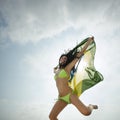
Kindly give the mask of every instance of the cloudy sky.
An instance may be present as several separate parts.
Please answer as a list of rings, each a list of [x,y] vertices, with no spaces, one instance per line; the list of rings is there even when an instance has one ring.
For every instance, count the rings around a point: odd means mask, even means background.
[[[59,115],[59,120],[74,120],[72,119],[79,120],[116,120],[120,119],[119,113],[120,111],[120,97],[119,93],[120,89],[120,78],[119,74],[120,66],[120,46],[119,48],[120,42],[119,40],[120,36],[120,1],[118,0],[0,0],[0,120],[48,120],[48,115],[57,98],[57,91],[53,77],[53,67],[57,64],[59,56],[66,50],[74,47],[78,43],[85,38],[92,35],[94,36],[97,45],[97,49],[96,53],[95,62],[96,69],[102,73],[104,77],[104,81],[87,91],[80,98],[86,105],[90,103],[98,104],[99,108],[96,112],[95,110],[92,115],[88,117],[85,117],[77,111],[77,110],[74,106],[70,105]]]

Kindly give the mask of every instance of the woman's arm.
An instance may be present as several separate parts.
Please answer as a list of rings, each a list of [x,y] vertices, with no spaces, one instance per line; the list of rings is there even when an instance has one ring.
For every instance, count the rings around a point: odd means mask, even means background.
[[[94,37],[89,37],[88,40],[85,45],[79,53],[78,52],[76,57],[78,57],[78,58],[82,56],[86,50],[87,48],[94,39]]]
[[[94,37],[90,37],[89,39],[88,37],[88,40],[85,45],[79,53],[77,53],[76,57],[72,62],[68,64],[65,68],[67,72],[70,72],[71,70],[75,65],[78,61],[80,57],[82,57],[85,51],[89,45],[94,39]]]

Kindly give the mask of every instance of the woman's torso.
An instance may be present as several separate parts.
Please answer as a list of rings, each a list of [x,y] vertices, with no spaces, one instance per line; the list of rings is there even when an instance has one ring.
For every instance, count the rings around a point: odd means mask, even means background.
[[[57,71],[56,72],[54,77],[56,81],[56,83],[58,90],[60,96],[66,95],[67,93],[71,92],[71,89],[68,84],[68,80],[70,79],[70,75],[65,69],[61,69]]]

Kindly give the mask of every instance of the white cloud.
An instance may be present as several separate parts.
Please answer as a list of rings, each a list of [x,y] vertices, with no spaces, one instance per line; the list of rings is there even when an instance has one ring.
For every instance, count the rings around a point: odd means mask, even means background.
[[[2,36],[7,35],[12,41],[16,42],[20,42],[22,43],[30,41],[35,42],[40,40],[40,39],[49,37],[53,35],[55,35],[66,28],[68,25],[64,16],[63,6],[61,6],[61,2],[49,1],[37,1],[31,2],[33,1],[26,1],[24,0],[20,1],[14,1],[14,4],[13,1],[5,1],[1,6],[1,8],[2,14],[7,23],[7,26],[1,29],[2,30],[6,31],[2,33]]]
[[[99,1],[89,1],[91,2],[85,1],[75,0],[74,2],[70,0],[71,1],[65,0],[58,1],[52,0],[44,0],[46,1],[40,0],[41,1],[35,0],[34,2],[31,0],[27,0],[13,1],[6,0],[1,2],[0,8],[1,14],[6,24],[6,26],[0,28],[1,32],[1,39],[6,39],[8,38],[14,42],[23,43],[30,42],[28,41],[35,42],[36,42],[44,38],[46,38],[54,36],[66,30],[70,27],[76,28],[76,29],[80,28],[84,28],[84,33],[87,34],[95,33],[99,32],[99,34],[105,34],[109,32],[109,33],[117,28],[119,28],[119,19],[118,15],[120,10],[118,4],[119,4],[119,0],[117,0],[113,2],[112,0],[108,2],[103,0]],[[112,12],[112,17],[111,15]]]

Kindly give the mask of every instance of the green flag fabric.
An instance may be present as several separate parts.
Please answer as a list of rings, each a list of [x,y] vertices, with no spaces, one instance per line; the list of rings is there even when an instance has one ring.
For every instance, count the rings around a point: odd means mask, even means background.
[[[74,93],[78,95],[76,96],[79,96],[86,90],[92,87],[98,83],[103,80],[103,78],[102,74],[95,69],[94,62],[95,55],[96,49],[96,44],[94,40],[88,47],[85,52],[83,56],[79,62],[78,63],[79,65],[77,67],[77,71],[76,71],[74,76],[70,82],[69,81],[69,86],[73,89]],[[84,46],[88,39],[87,37],[85,40],[84,40],[73,49],[75,51],[79,52]]]

